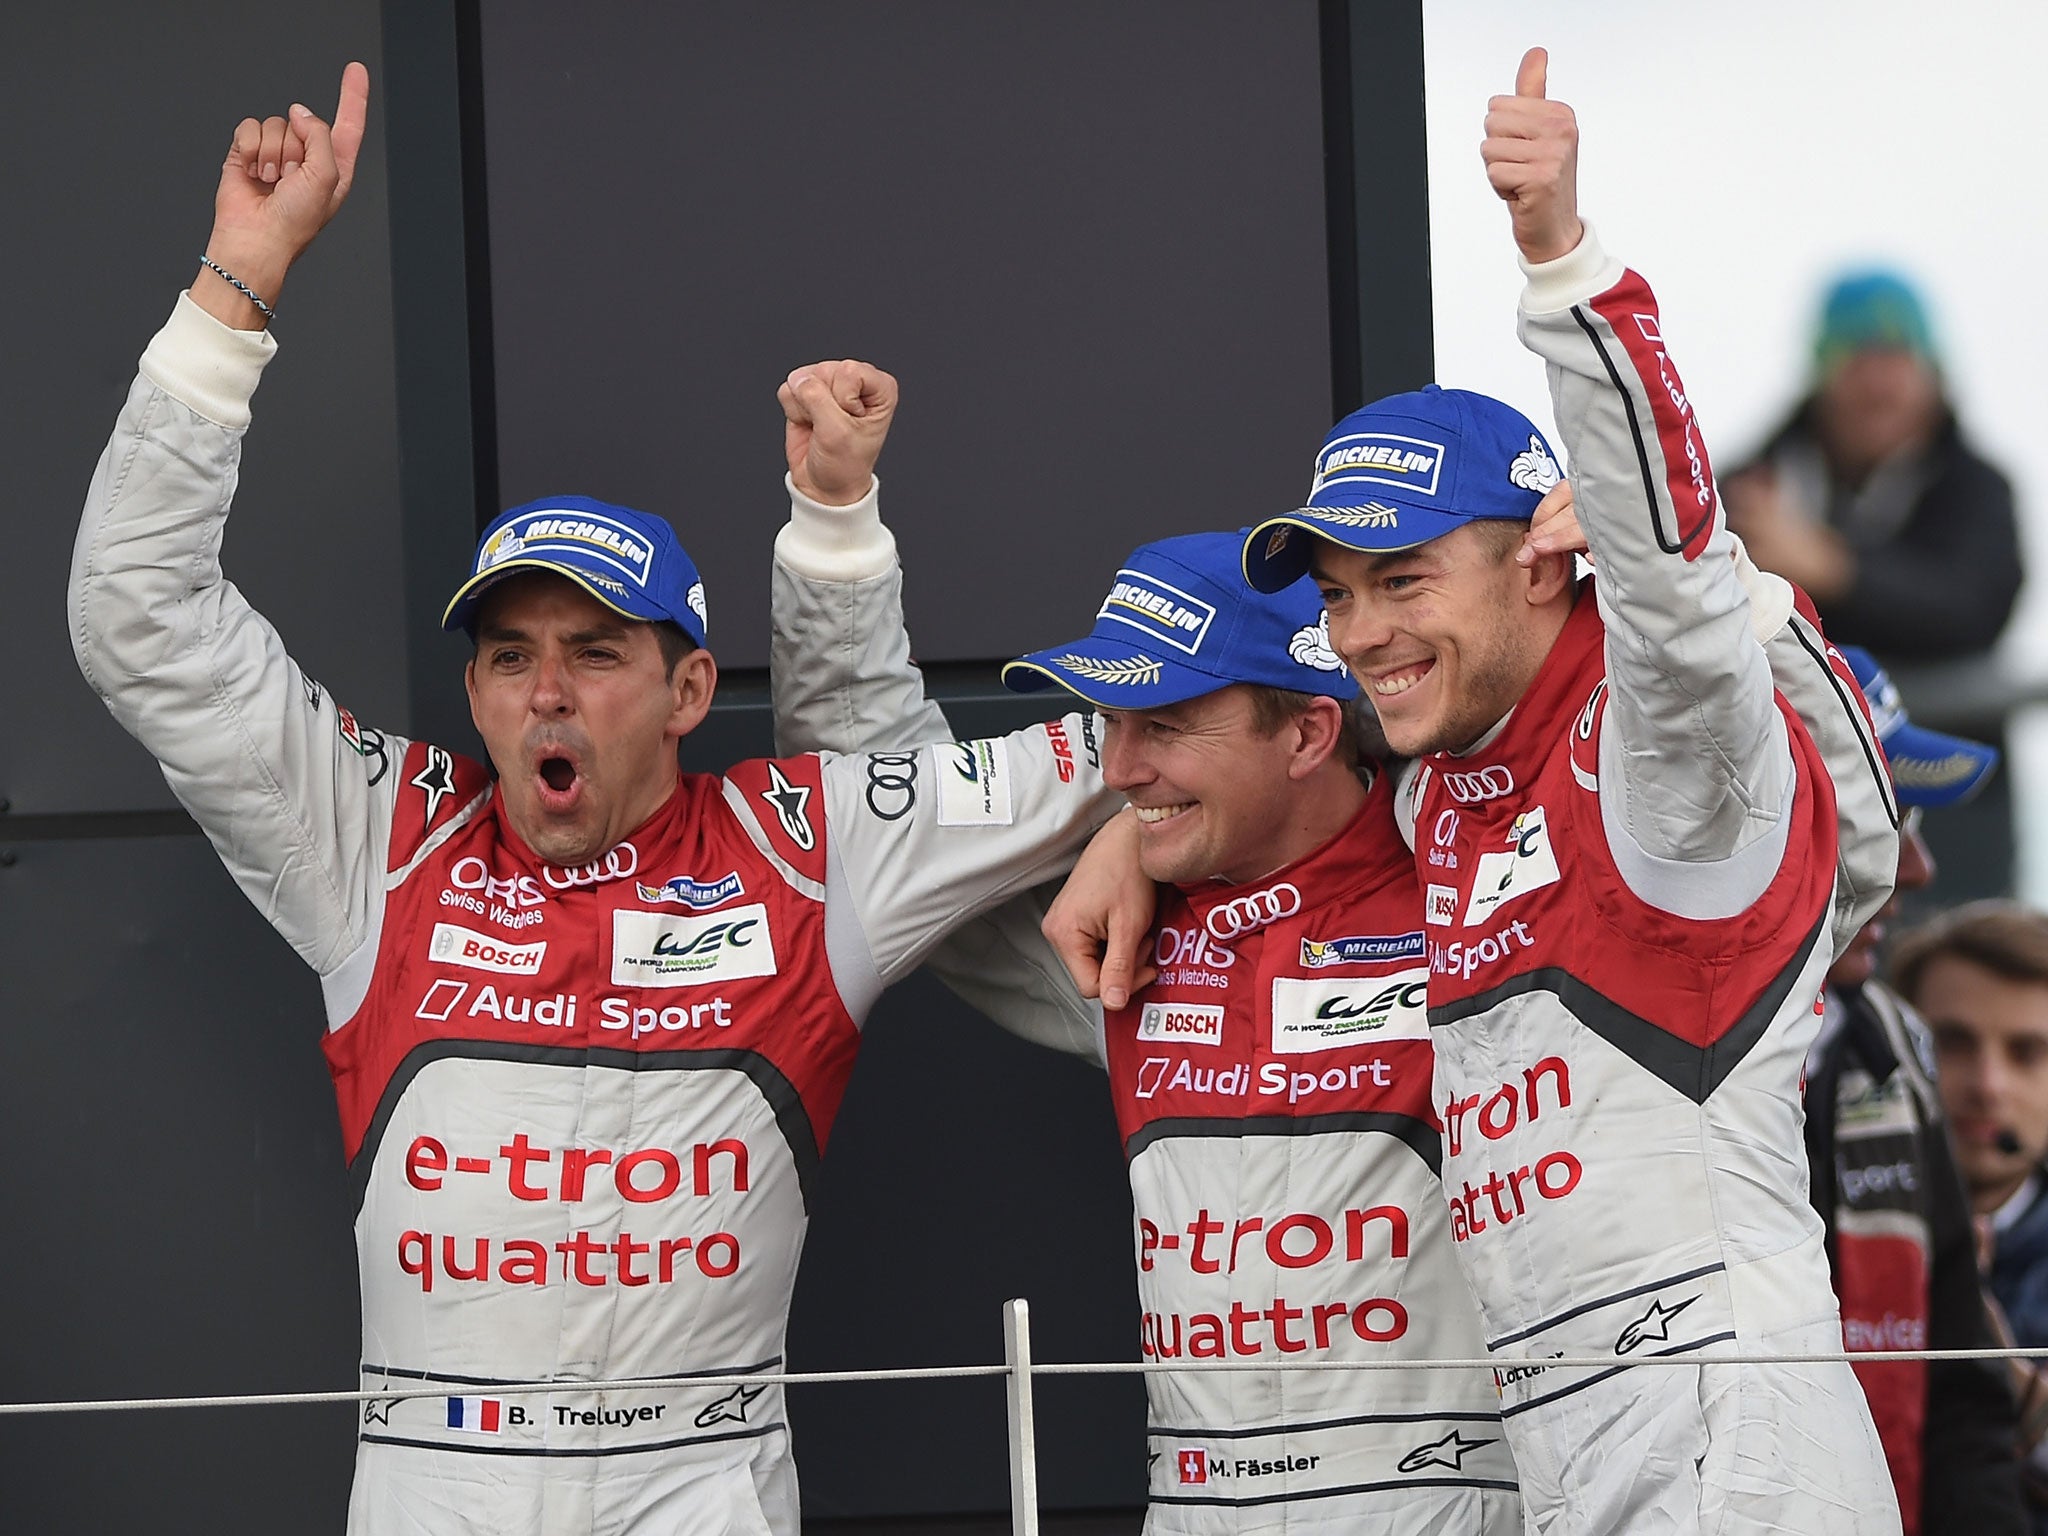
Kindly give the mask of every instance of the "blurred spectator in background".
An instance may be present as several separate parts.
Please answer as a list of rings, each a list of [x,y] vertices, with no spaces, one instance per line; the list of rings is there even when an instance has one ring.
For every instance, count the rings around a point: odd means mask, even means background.
[[[1891,964],[1896,986],[1926,1017],[1936,1042],[1940,1087],[1961,1168],[1983,1231],[1989,1286],[2018,1344],[2048,1350],[2048,1199],[2044,1199],[2043,1161],[2048,1155],[2048,917],[2012,902],[1984,901],[1955,909],[1901,938]],[[2022,1365],[2014,1370],[2034,1531],[2048,1533],[2048,1382],[2037,1365]]]
[[[1751,463],[1725,485],[1731,518],[1758,564],[1804,586],[1818,606],[1831,639],[1869,647],[1894,666],[1985,652],[1995,641],[2011,613],[2022,576],[2013,494],[2005,476],[1967,447],[1944,391],[1929,323],[1916,291],[1892,272],[1872,271],[1843,277],[1826,296],[1815,346],[1815,388]]]
[[[1849,1350],[1986,1348],[1998,1342],[1980,1281],[1970,1205],[1944,1125],[1928,1029],[1899,996],[1873,977],[1878,946],[1898,909],[1896,894],[1834,963],[1822,999],[1823,1024],[1806,1064],[1806,1129],[1813,1201],[1827,1228],[1827,1248]],[[2028,1524],[2021,1500],[2015,1397],[2005,1368],[1976,1362],[1875,1362],[1855,1367],[1871,1405],[1898,1496],[1906,1536],[2023,1536]],[[1922,808],[1954,804],[1979,789],[1998,761],[1993,749],[1913,726],[1889,681],[1868,652],[1843,647],[1893,768],[1903,819],[1897,880],[1899,894],[1930,885],[1935,866],[1918,829]]]
[[[1757,563],[1808,590],[1833,641],[1868,647],[1895,669],[1984,657],[2012,613],[2023,573],[2013,494],[2006,477],[1967,446],[1948,398],[1927,313],[1913,287],[1893,272],[1872,270],[1844,275],[1827,291],[1814,341],[1814,388],[1750,463],[1724,481],[1729,518]],[[2001,781],[1966,811],[1944,819],[1937,836],[1949,872],[1945,891],[1951,901],[2010,893],[2013,831],[2009,787]],[[2003,701],[1950,713],[1939,723],[2004,746]]]

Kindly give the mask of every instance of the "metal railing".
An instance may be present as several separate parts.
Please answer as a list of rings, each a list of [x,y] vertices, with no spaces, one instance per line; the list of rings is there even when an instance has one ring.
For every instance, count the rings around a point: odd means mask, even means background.
[[[1003,1377],[1006,1389],[1011,1513],[1013,1536],[1038,1536],[1039,1522],[1033,1382],[1043,1377],[1294,1371],[1492,1370],[1525,1363],[1521,1357],[1288,1361],[1283,1363],[1225,1360],[1164,1364],[1140,1361],[1036,1364],[1032,1356],[1028,1301],[1012,1298],[1003,1309],[1004,1360],[1003,1364],[643,1378],[609,1381],[492,1383],[492,1397],[541,1395],[568,1390],[591,1393],[781,1384],[812,1384]],[[432,1386],[232,1395],[0,1403],[0,1416],[295,1406],[447,1397],[446,1383]],[[1684,1354],[1616,1359],[1611,1356],[1527,1357],[1549,1370],[1920,1361],[1999,1361],[2034,1358],[2039,1352],[2020,1348],[1807,1352],[1777,1355]]]

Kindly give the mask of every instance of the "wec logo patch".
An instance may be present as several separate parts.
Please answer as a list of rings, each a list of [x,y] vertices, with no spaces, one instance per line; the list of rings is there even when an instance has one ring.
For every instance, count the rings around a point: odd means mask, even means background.
[[[1560,872],[1547,829],[1544,807],[1535,806],[1517,816],[1505,836],[1511,846],[1507,852],[1488,852],[1479,859],[1470,898],[1462,920],[1465,927],[1484,925],[1499,906],[1559,881]]]
[[[1297,1054],[1400,1039],[1430,1039],[1426,1008],[1427,967],[1413,967],[1387,976],[1341,980],[1278,978],[1273,982],[1272,1049],[1275,1054]]]
[[[692,986],[776,974],[777,966],[766,906],[759,902],[704,916],[622,910],[614,912],[611,978],[614,985],[664,988]]]

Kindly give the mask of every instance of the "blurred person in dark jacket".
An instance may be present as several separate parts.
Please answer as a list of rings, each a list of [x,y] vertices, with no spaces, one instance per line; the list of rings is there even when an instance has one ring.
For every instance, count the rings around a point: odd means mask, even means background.
[[[1834,640],[1870,647],[1896,666],[1963,657],[1990,649],[2009,619],[2021,581],[2021,558],[2013,494],[2006,476],[1967,446],[1945,389],[1927,315],[1915,290],[1895,273],[1875,269],[1843,276],[1825,297],[1815,347],[1815,387],[1751,462],[1725,483],[1730,518],[1756,562],[1807,589]]]
[[[1831,967],[1822,999],[1823,1026],[1807,1058],[1806,1127],[1813,1202],[1826,1223],[1828,1253],[1849,1351],[1984,1348],[1998,1343],[1978,1272],[1970,1204],[1944,1122],[1931,1035],[1911,1007],[1873,975],[1878,948],[1899,907],[1896,893]],[[2028,1529],[2020,1491],[2017,1408],[2007,1372],[1999,1365],[1971,1362],[1873,1362],[1857,1365],[1892,1473],[1907,1536],[2018,1536]],[[1916,727],[1907,718],[1892,683],[1867,652],[1843,647],[1892,768],[1903,817],[1897,879],[1898,894],[1928,887],[1936,871],[1918,827],[1923,808],[1953,804],[1978,790],[1996,765],[1995,749]]]
[[[1987,900],[1952,910],[1902,937],[1891,963],[1897,987],[1925,1014],[1936,1041],[1941,1093],[1954,1136],[1957,1157],[1980,1223],[1989,1286],[2018,1345],[2048,1351],[2048,1092],[2048,916],[2012,902]],[[2038,1362],[2018,1362],[2013,1373],[2021,1409],[2021,1440],[2035,1532],[2048,1534],[2048,1382]]]

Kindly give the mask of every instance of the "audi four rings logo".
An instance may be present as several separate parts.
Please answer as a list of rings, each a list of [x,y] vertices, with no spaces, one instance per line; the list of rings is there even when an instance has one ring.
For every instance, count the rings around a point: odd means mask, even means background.
[[[866,768],[867,784],[865,799],[870,812],[878,819],[893,822],[907,815],[915,803],[919,752],[878,752],[869,754]]]
[[[1505,796],[1515,791],[1515,782],[1511,771],[1503,766],[1494,765],[1471,771],[1443,771],[1439,776],[1447,791],[1461,803],[1478,803]]]
[[[1218,942],[1226,942],[1298,913],[1302,907],[1299,889],[1290,882],[1282,882],[1264,890],[1237,897],[1213,909],[1206,919],[1207,930]]]
[[[573,868],[543,865],[542,877],[549,886],[559,891],[610,882],[635,874],[638,869],[638,854],[634,845],[628,840],[617,845],[599,861]]]

